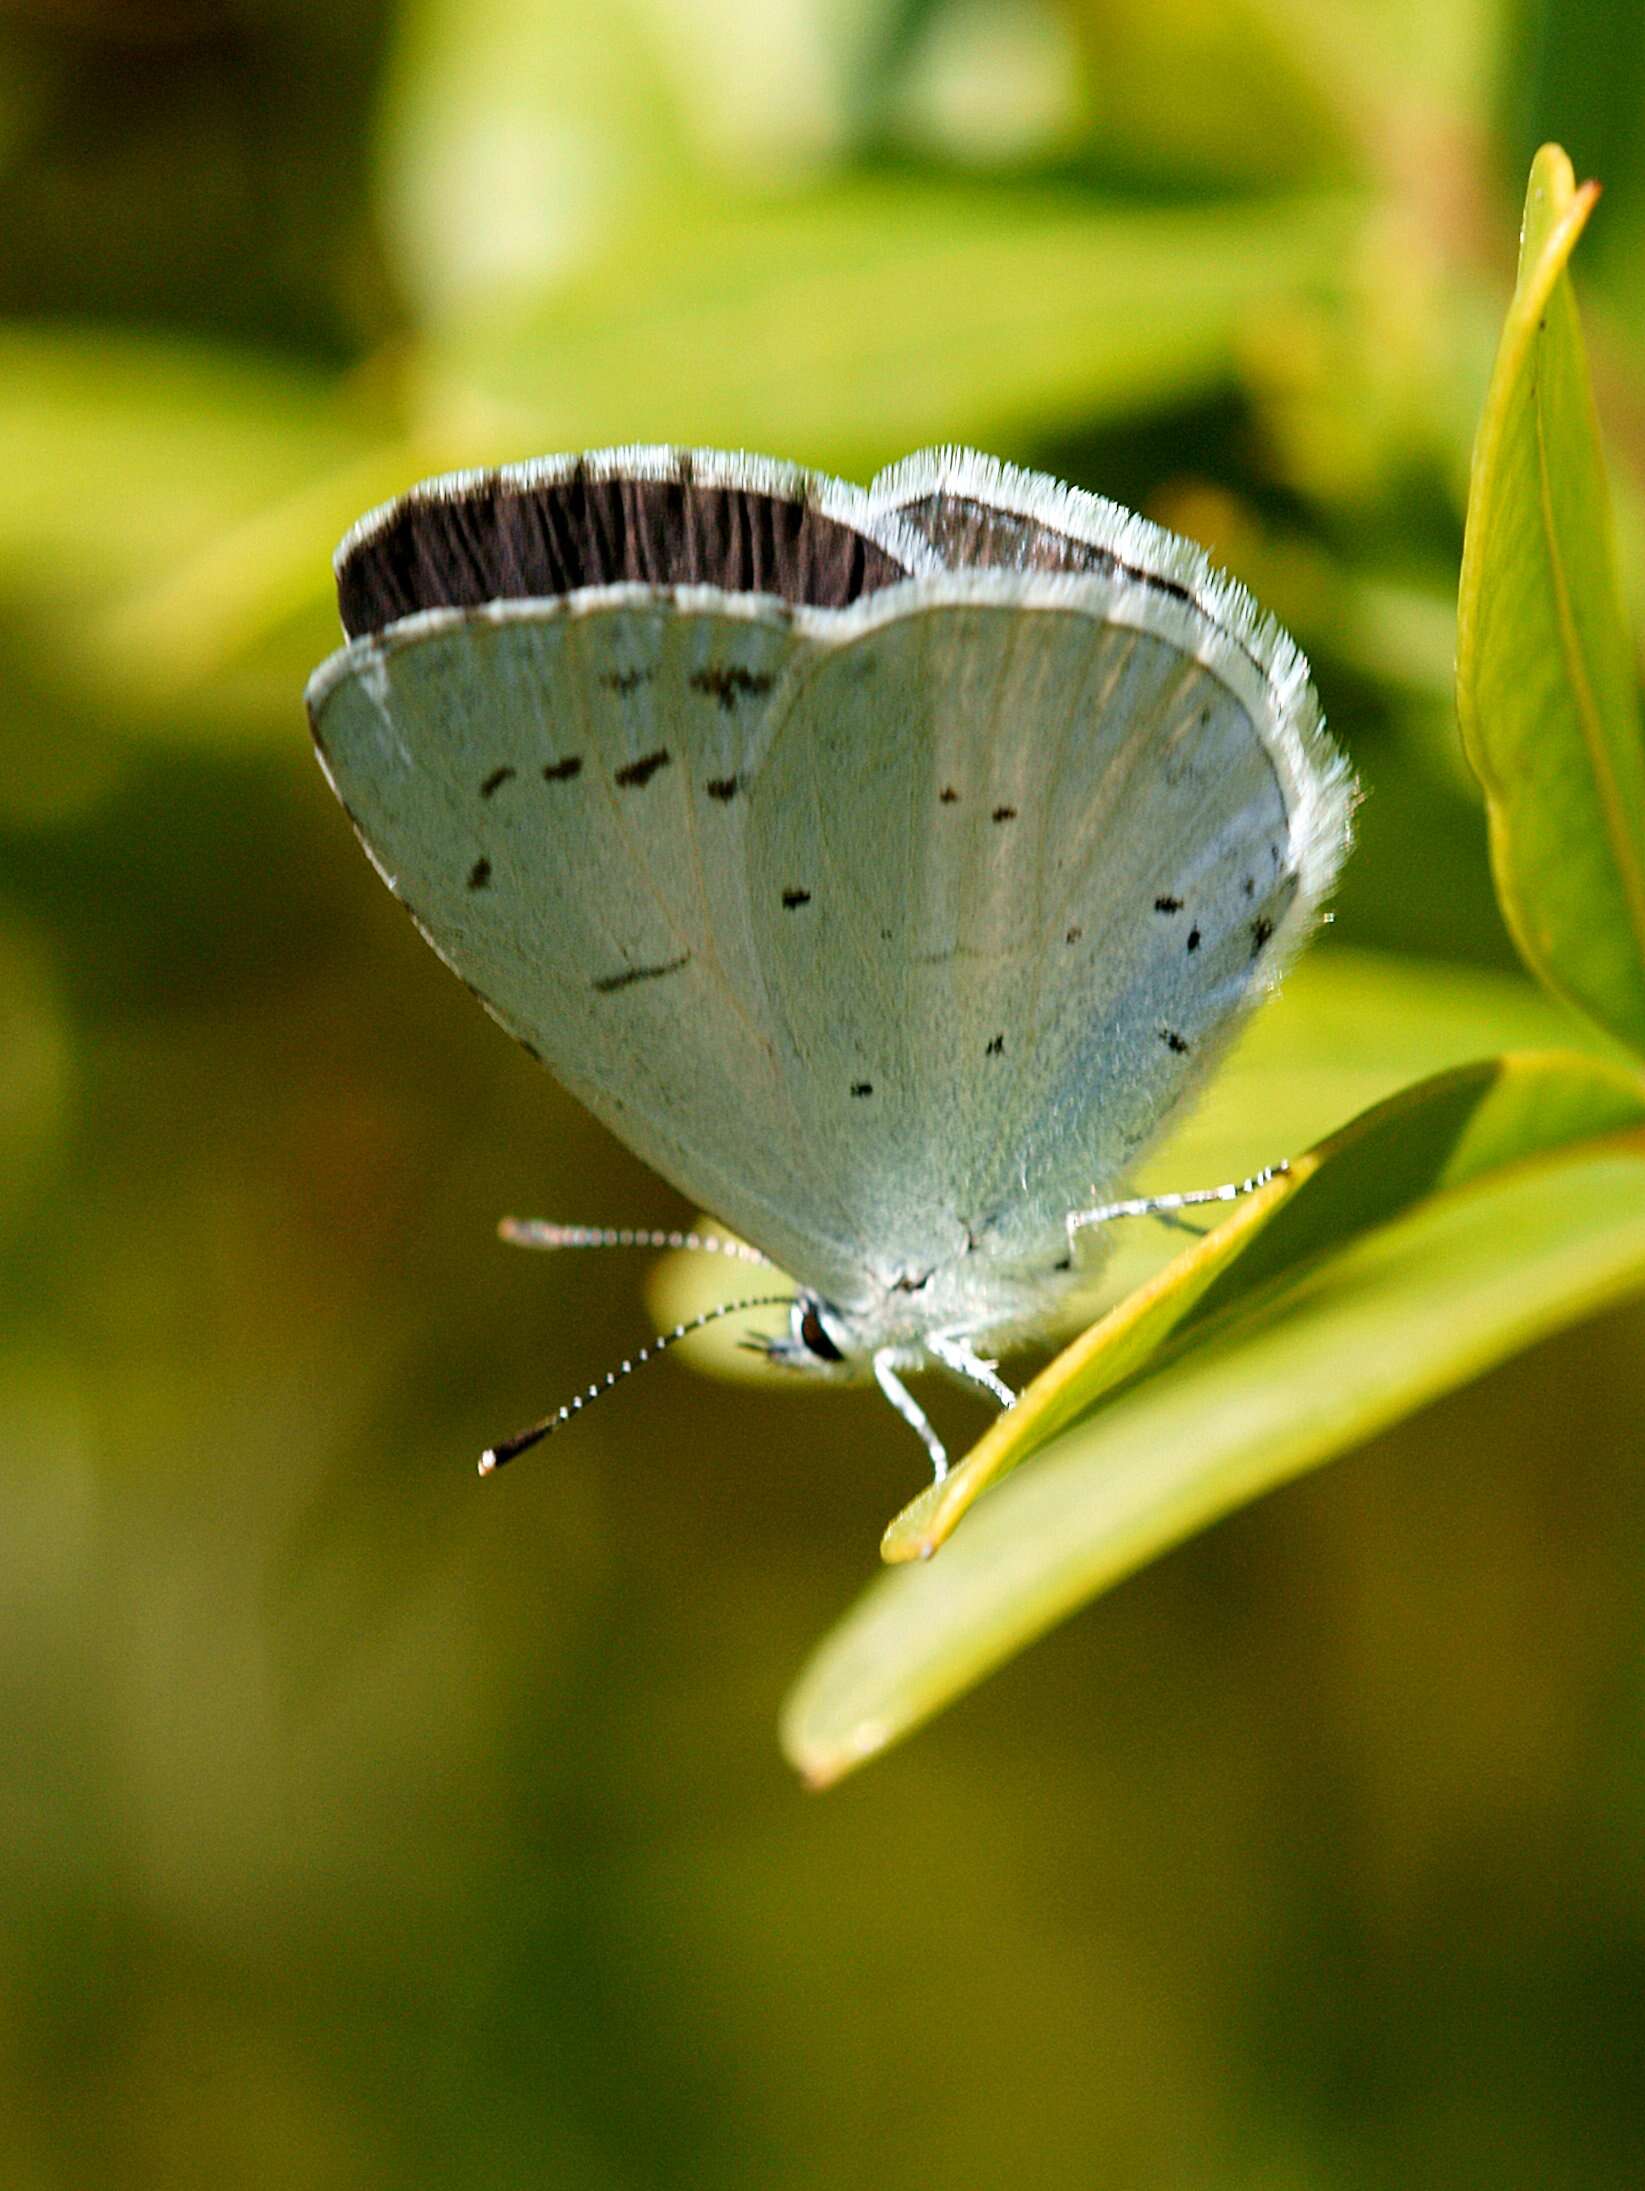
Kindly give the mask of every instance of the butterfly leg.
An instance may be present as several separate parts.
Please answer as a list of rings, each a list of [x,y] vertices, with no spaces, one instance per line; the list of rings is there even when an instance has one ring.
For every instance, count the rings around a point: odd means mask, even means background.
[[[930,1352],[945,1367],[958,1376],[988,1392],[1004,1411],[1016,1405],[1017,1394],[998,1376],[996,1364],[980,1357],[964,1342],[934,1334],[927,1341]]]
[[[872,1357],[873,1375],[884,1396],[920,1438],[932,1463],[934,1483],[943,1481],[948,1471],[948,1458],[944,1447],[926,1416],[894,1371],[892,1350],[883,1349]]]
[[[1283,1160],[1242,1181],[1225,1184],[1216,1188],[1135,1198],[1071,1213],[1065,1222],[1071,1246],[1079,1231],[1125,1217],[1155,1217],[1169,1220],[1173,1214],[1185,1208],[1231,1202],[1253,1192],[1289,1170],[1288,1164]]]

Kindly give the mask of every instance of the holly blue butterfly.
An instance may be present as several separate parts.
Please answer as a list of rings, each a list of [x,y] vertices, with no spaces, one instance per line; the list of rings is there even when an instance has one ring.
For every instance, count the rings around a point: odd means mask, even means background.
[[[1011,1403],[993,1355],[1045,1325],[1089,1268],[1107,1219],[1229,1197],[1247,1185],[1142,1201],[1113,1198],[1313,928],[1349,845],[1352,787],[1294,643],[1192,545],[1098,497],[961,449],[914,454],[862,489],[762,457],[633,446],[432,480],[359,521],[335,557],[346,644],[313,675],[307,699],[320,761],[379,872],[436,949],[500,1021],[621,1139],[733,1232],[798,1286],[774,1358],[824,1376],[874,1378],[944,1470],[944,1452],[902,1374],[937,1365]],[[527,1223],[512,1237],[547,1246],[620,1236]],[[581,1400],[486,1455],[495,1466],[574,1411]]]

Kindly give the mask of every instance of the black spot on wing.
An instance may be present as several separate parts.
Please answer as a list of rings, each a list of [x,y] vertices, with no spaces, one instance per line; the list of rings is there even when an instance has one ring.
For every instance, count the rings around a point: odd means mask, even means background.
[[[581,756],[571,756],[556,762],[545,765],[541,772],[545,781],[558,782],[574,780],[580,773],[583,765]]]
[[[613,994],[637,983],[657,979],[683,969],[689,963],[690,955],[689,951],[670,961],[644,966],[626,968],[618,973],[594,979],[590,985],[599,994]]]
[[[728,802],[735,798],[740,788],[740,780],[736,775],[708,780],[705,787],[708,796],[717,801]]]
[[[1197,926],[1190,930],[1186,943],[1186,948],[1189,953],[1196,952],[1199,948],[1202,940],[1201,931]]]
[[[1184,901],[1172,895],[1162,894],[1154,899],[1154,909],[1161,914],[1174,914],[1182,909]]]
[[[1248,876],[1243,879],[1241,887],[1243,895],[1248,899],[1254,897],[1255,891],[1255,881],[1253,877]]]
[[[1076,924],[1068,929],[1065,936],[1065,944],[1072,945],[1077,943],[1083,935],[1083,928]]]
[[[626,696],[652,680],[655,671],[648,667],[634,667],[627,669],[603,673],[598,680],[601,685],[620,696]]]
[[[671,757],[667,749],[658,749],[652,753],[642,757],[616,770],[614,776],[615,783],[622,788],[643,788],[658,771],[670,764]]]
[[[781,902],[785,909],[792,910],[805,906],[811,902],[811,892],[795,887],[783,889]]]
[[[774,678],[768,673],[752,671],[741,665],[715,665],[692,674],[688,681],[692,688],[715,699],[724,713],[732,713],[743,698],[762,696],[772,689]]]
[[[1257,918],[1251,925],[1251,956],[1253,960],[1259,956],[1262,950],[1274,933],[1274,924],[1271,919],[1263,916]]]
[[[987,1043],[985,1054],[989,1056],[997,1056],[1003,1054],[1004,1044],[1003,1033],[998,1033]]]
[[[489,859],[481,857],[474,864],[467,875],[467,887],[472,891],[488,887],[491,879],[492,869]]]
[[[859,1081],[851,1085],[851,1095],[856,1098],[864,1098],[873,1095],[873,1084],[866,1081]]]
[[[991,818],[994,823],[1002,823],[1015,819],[1017,815],[1017,809],[1009,805],[1001,805],[993,810]]]
[[[1163,1027],[1159,1030],[1160,1038],[1174,1054],[1186,1054],[1191,1047],[1188,1041],[1177,1031],[1168,1027]]]
[[[517,772],[512,766],[503,765],[493,770],[480,785],[480,796],[489,800],[501,786],[514,778]]]
[[[942,788],[939,794],[940,803],[951,804],[958,802],[959,794],[955,787],[949,785]]]

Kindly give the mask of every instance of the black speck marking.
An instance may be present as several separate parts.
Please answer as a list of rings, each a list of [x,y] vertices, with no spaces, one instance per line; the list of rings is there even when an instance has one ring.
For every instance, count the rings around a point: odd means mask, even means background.
[[[939,794],[940,803],[951,804],[958,802],[959,794],[956,788],[950,784],[942,788]]]
[[[1154,909],[1161,914],[1175,914],[1182,909],[1184,901],[1172,895],[1159,895],[1154,902]]]
[[[727,777],[712,779],[707,782],[705,787],[709,797],[723,803],[731,801],[737,794],[740,788],[738,776],[733,775]]]
[[[1065,938],[1066,944],[1072,945],[1078,942],[1083,934],[1083,928],[1077,924],[1067,930]]]
[[[733,712],[742,698],[764,695],[772,689],[773,677],[768,673],[752,671],[741,665],[715,665],[691,675],[689,682],[692,688],[714,698],[725,713]]]
[[[997,1056],[1003,1054],[1004,1044],[1003,1032],[991,1039],[986,1046],[986,1056]]]
[[[1162,1027],[1159,1031],[1161,1039],[1174,1054],[1186,1054],[1190,1048],[1189,1042],[1176,1031],[1168,1027]]]
[[[1202,939],[1199,927],[1194,927],[1190,931],[1186,941],[1186,948],[1189,953],[1195,952],[1199,949]]]
[[[994,823],[1002,823],[1016,818],[1018,809],[1009,805],[1001,805],[993,810],[991,818]]]
[[[1242,893],[1248,899],[1253,898],[1255,893],[1255,882],[1253,877],[1247,876],[1242,880]]]
[[[855,1098],[870,1097],[873,1093],[873,1084],[867,1081],[859,1081],[851,1085],[851,1095]]]
[[[502,785],[515,777],[517,771],[511,766],[504,765],[497,768],[491,772],[480,786],[480,796],[488,800]]]
[[[1253,922],[1250,931],[1252,942],[1251,957],[1255,959],[1273,935],[1274,923],[1264,915]]]
[[[651,965],[626,968],[619,973],[597,978],[590,985],[599,994],[612,994],[637,983],[660,978],[682,969],[689,963],[690,953],[684,953],[674,960]]]
[[[603,674],[599,681],[606,688],[621,696],[626,696],[652,680],[655,672],[650,668],[635,667]]]
[[[1071,1255],[1065,1255],[1052,1266],[1056,1272],[1066,1272],[1072,1269],[1072,1259]]]
[[[492,869],[489,859],[482,857],[474,863],[467,876],[467,887],[472,891],[488,887],[491,879]]]
[[[782,904],[785,909],[792,910],[805,906],[811,902],[811,892],[798,888],[787,888],[782,893]]]
[[[571,756],[559,761],[545,765],[542,771],[543,779],[550,782],[561,782],[573,780],[580,774],[583,764],[581,756]]]
[[[622,788],[643,788],[659,770],[670,764],[671,757],[667,749],[657,750],[615,771],[614,782]]]
[[[1211,720],[1212,710],[1209,704],[1201,707],[1199,718],[1199,724],[1202,729],[1208,727]]]

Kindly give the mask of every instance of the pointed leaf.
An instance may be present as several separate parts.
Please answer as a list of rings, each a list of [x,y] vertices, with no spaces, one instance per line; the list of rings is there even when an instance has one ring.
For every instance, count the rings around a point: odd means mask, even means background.
[[[1525,211],[1519,274],[1476,442],[1459,604],[1458,707],[1466,749],[1487,793],[1495,876],[1504,915],[1528,964],[1539,976],[1641,1052],[1645,1050],[1645,763],[1632,648],[1622,614],[1604,466],[1568,262],[1597,195],[1596,184],[1576,188],[1569,160],[1558,147],[1545,145],[1533,164]]]
[[[1645,1094],[1632,1074],[1568,1057],[1528,1056],[1485,1060],[1407,1089],[1363,1114],[1238,1205],[1225,1221],[1116,1305],[1051,1363],[942,1484],[932,1485],[897,1515],[882,1539],[882,1554],[891,1564],[932,1557],[982,1493],[1143,1365],[1173,1334],[1346,1243],[1430,1196],[1537,1152],[1632,1123]]]
[[[1443,1077],[1324,1149],[1297,1187],[1246,1217],[1245,1268],[1224,1255],[1217,1284],[1198,1289],[1198,1318],[1169,1351],[1170,1374],[1149,1374],[1077,1422],[977,1509],[937,1562],[882,1576],[819,1648],[792,1693],[782,1721],[786,1752],[809,1780],[828,1783],[907,1732],[1080,1605],[1187,1535],[1368,1436],[1522,1346],[1645,1282],[1645,1087],[1613,1069],[1574,1059],[1506,1059],[1497,1067]],[[1283,1217],[1298,1229],[1288,1244],[1278,1232]]]

